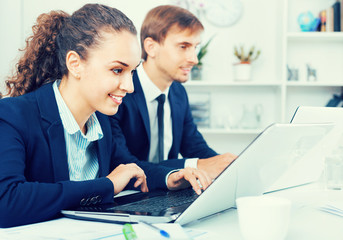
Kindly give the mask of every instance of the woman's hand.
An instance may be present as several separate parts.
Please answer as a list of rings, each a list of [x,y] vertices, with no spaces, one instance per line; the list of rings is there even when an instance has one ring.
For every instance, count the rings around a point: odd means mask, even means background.
[[[201,194],[201,190],[205,190],[211,183],[211,179],[205,171],[200,170],[193,168],[188,167],[186,168],[181,170],[177,172],[170,174],[167,180],[167,186],[169,190],[176,190],[185,188],[190,186],[191,185],[195,192],[199,195]]]
[[[143,170],[135,164],[133,163],[129,163],[131,164],[121,164],[112,171],[107,177],[108,178],[112,181],[114,188],[114,194],[117,194],[122,191],[132,178],[136,178],[137,179],[134,185],[134,187],[142,186],[141,187],[141,191],[144,192],[148,192],[147,182],[146,180],[146,176]]]

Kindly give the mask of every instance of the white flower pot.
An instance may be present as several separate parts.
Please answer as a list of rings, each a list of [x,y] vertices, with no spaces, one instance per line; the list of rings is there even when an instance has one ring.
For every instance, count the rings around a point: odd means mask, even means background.
[[[251,64],[249,63],[238,63],[233,65],[233,72],[234,80],[237,81],[250,81],[251,79]]]

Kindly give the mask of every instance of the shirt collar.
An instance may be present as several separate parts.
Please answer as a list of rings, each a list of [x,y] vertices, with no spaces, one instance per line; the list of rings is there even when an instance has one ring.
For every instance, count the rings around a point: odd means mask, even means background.
[[[151,102],[155,100],[159,95],[163,93],[166,95],[166,99],[168,99],[169,87],[163,92],[154,84],[148,76],[144,69],[143,64],[139,64],[141,65],[137,68],[137,74],[139,77],[140,82],[145,96],[147,102]]]
[[[71,135],[80,132],[82,136],[88,140],[89,141],[95,141],[100,139],[104,136],[103,135],[100,124],[97,118],[95,113],[94,112],[86,122],[87,132],[85,136],[80,129],[80,128],[72,114],[67,106],[64,101],[59,91],[58,87],[61,81],[62,80],[56,80],[53,85],[53,88],[59,112],[62,122],[64,128],[67,133]]]

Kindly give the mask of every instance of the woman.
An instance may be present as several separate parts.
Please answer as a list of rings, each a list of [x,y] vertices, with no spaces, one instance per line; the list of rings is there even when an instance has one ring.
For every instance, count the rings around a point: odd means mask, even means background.
[[[113,196],[123,190],[132,178],[135,188],[139,187],[144,193],[150,189],[161,188],[178,189],[188,186],[190,182],[196,191],[201,190],[195,179],[198,178],[205,189],[211,180],[201,172],[193,169],[185,169],[170,174],[171,169],[123,157],[112,136],[112,123],[108,115],[115,114],[125,95],[133,91],[132,73],[140,62],[140,51],[135,28],[131,21],[122,13],[116,9],[97,4],[87,4],[70,16],[62,11],[39,15],[33,30],[33,35],[28,39],[24,54],[18,62],[16,74],[6,81],[10,97],[0,100],[0,227],[7,227],[38,222],[57,217],[62,209],[68,209],[83,205],[113,202]]]

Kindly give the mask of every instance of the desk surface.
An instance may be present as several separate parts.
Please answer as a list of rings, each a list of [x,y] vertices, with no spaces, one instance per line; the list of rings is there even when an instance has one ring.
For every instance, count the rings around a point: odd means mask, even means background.
[[[287,198],[292,201],[292,208],[290,225],[286,240],[302,240],[306,239],[317,240],[327,239],[334,240],[343,239],[343,217],[341,217],[318,210],[315,206],[332,201],[343,201],[343,191],[337,191],[333,190],[329,191],[324,189],[318,184],[308,185],[272,193],[273,196],[278,196]],[[239,240],[243,238],[240,233],[237,213],[236,209],[230,209],[224,212],[216,214],[205,219],[193,222],[184,226],[187,229],[193,229],[201,231],[205,231],[211,233],[205,238],[195,238],[198,239],[218,239],[212,236],[227,236],[231,239]],[[46,229],[53,228],[55,232],[64,231],[68,231],[69,236],[73,236],[76,231],[80,231],[81,226],[92,226],[97,229],[102,229],[106,232],[117,224],[113,224],[81,221],[69,219],[62,219],[31,225],[26,225],[29,227],[46,231],[47,232],[40,232],[40,236],[49,236],[55,239],[51,232]],[[16,230],[16,228],[10,229],[3,229],[3,232],[0,231],[0,238],[3,239],[1,234]],[[113,236],[114,237],[105,239],[122,239],[117,236]],[[90,239],[85,234],[82,239]],[[64,238],[67,239],[77,239],[75,238]],[[68,225],[68,229],[64,228]]]
[[[343,191],[331,190],[326,190],[319,184],[312,184],[276,192],[270,194],[274,196],[284,197],[291,200],[292,202],[291,218],[288,233],[285,240],[305,240],[303,239],[320,240],[327,239],[334,240],[343,239],[343,217],[331,214],[321,211],[316,208],[319,205],[324,204],[330,201],[339,201],[343,202]],[[223,236],[230,236],[230,239],[235,239],[239,240],[243,238],[240,232],[237,213],[237,209],[230,209],[222,213],[217,214],[204,220],[191,223],[184,226],[190,228],[213,232]]]

